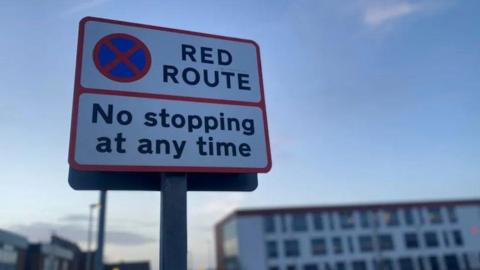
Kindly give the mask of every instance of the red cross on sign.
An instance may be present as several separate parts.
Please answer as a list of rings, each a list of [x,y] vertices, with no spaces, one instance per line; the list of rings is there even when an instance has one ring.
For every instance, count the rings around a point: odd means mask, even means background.
[[[94,62],[99,72],[108,78],[115,81],[122,82],[130,82],[138,80],[147,74],[151,64],[151,58],[149,50],[143,42],[136,38],[130,35],[117,33],[108,35],[99,40],[95,46],[93,54]]]

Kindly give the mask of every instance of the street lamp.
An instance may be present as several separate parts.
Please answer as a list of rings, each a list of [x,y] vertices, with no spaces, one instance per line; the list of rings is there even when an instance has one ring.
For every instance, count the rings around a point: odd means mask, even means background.
[[[88,234],[87,244],[86,263],[85,270],[90,270],[91,268],[91,245],[92,231],[93,211],[96,208],[100,206],[101,205],[97,203],[95,204],[90,204],[89,206],[90,212],[89,210],[89,215]]]

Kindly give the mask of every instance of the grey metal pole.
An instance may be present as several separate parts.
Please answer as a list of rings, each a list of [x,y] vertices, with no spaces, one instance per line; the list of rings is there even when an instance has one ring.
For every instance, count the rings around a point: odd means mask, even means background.
[[[86,270],[90,270],[91,268],[91,246],[92,230],[93,210],[96,205],[97,204],[91,204],[89,207],[89,217],[88,232],[87,247],[86,260],[86,264],[85,266]]]
[[[187,270],[187,211],[186,207],[187,197],[187,175],[184,173],[163,173],[161,181],[161,221],[160,244],[160,270]]]
[[[106,203],[107,191],[101,189],[100,194],[100,205],[99,214],[97,242],[97,250],[95,256],[95,265],[94,270],[103,270],[103,251],[104,245],[105,225],[106,207],[107,207]]]

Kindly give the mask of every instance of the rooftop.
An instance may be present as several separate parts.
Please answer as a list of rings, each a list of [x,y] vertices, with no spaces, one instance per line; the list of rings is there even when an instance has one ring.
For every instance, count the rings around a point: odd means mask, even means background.
[[[330,205],[301,206],[287,207],[258,208],[242,209],[236,210],[217,223],[217,227],[234,217],[241,216],[246,216],[263,215],[300,213],[315,212],[343,211],[354,210],[365,210],[388,209],[396,208],[417,207],[429,207],[448,206],[471,205],[480,205],[480,199],[461,199],[457,200],[447,200],[425,201],[397,202],[373,203],[348,204]]]
[[[17,234],[0,229],[0,243],[5,243],[20,249],[26,249],[28,245],[28,240],[24,237]]]

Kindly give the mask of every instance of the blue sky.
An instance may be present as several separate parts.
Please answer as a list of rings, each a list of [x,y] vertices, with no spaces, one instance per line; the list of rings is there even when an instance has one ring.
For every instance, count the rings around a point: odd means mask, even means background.
[[[0,119],[2,126],[0,133],[0,173],[3,190],[0,200],[0,227],[24,233],[33,241],[44,240],[53,232],[80,241],[86,240],[88,205],[98,200],[98,193],[74,191],[67,184],[67,160],[78,23],[83,16],[95,16],[251,39],[260,43],[273,157],[273,171],[259,177],[259,188],[253,193],[189,193],[189,243],[196,267],[213,262],[212,224],[236,207],[252,207],[382,201],[423,200],[478,197],[480,190],[480,121],[480,27],[480,1],[204,1],[193,2],[163,1],[84,1],[0,2]],[[106,257],[110,260],[151,259],[155,267],[158,263],[159,215],[159,194],[152,192],[110,192],[109,197]]]

